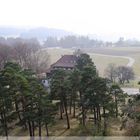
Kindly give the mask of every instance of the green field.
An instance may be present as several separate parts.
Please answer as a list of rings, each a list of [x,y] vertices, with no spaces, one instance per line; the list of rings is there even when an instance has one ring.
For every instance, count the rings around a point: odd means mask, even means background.
[[[97,69],[99,72],[100,76],[104,76],[105,70],[110,63],[113,63],[117,65],[115,66],[123,65],[127,65],[128,61],[127,59],[121,58],[116,58],[107,56],[103,56],[95,55],[91,53],[90,54],[90,55],[97,68]]]
[[[133,66],[131,67],[133,68],[137,78],[138,80],[140,76],[140,48],[138,47],[109,47],[107,48],[95,48],[89,49],[87,48],[83,51],[93,53],[99,53],[107,55],[115,55],[124,56],[131,57],[135,59],[135,62]],[[117,61],[118,64],[122,62],[120,62],[118,63]],[[123,61],[122,59],[121,61]]]

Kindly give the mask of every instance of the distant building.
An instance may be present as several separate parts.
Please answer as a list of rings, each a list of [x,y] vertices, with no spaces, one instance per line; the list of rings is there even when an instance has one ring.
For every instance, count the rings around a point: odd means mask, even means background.
[[[63,55],[59,60],[50,66],[50,67],[47,71],[47,75],[50,75],[53,71],[58,69],[69,70],[73,70],[76,65],[76,64],[78,57],[75,55]]]

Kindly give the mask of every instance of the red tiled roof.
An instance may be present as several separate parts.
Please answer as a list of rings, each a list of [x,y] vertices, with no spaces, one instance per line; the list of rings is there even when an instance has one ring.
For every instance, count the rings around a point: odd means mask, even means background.
[[[47,71],[47,73],[49,73],[55,68],[74,68],[76,64],[76,62],[78,58],[77,56],[73,55],[63,55],[58,61],[51,65],[51,66]]]
[[[53,67],[74,67],[76,63],[77,59],[77,56],[73,55],[65,55],[61,57],[57,62],[50,66]]]

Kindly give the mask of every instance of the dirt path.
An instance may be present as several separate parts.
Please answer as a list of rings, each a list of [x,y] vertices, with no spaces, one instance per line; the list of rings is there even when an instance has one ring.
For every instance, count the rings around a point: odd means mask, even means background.
[[[121,58],[129,60],[128,64],[127,65],[128,67],[132,67],[134,65],[135,61],[135,59],[131,57],[125,56],[120,56],[112,55],[108,55],[96,53],[88,53],[90,56],[90,54],[95,55],[103,56],[110,57]]]

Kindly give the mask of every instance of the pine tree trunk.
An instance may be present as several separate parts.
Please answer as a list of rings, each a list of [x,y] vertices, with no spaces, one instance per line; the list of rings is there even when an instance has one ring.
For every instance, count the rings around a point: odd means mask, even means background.
[[[70,97],[70,103],[69,110],[69,114],[71,114],[72,104],[72,97]]]
[[[66,99],[64,97],[64,103],[65,113],[67,121],[67,129],[70,129],[69,116],[68,117],[67,106]]]
[[[22,108],[23,114],[25,111],[25,102],[23,97],[22,99]],[[27,121],[27,120],[24,119],[24,126],[26,130],[27,128],[27,123],[26,125]],[[29,127],[29,124],[28,125]]]
[[[47,123],[45,123],[46,133],[47,136],[49,136],[48,126]]]
[[[18,115],[19,120],[21,123],[22,120],[20,115],[19,110],[18,104],[16,99],[15,98],[15,103],[16,111]]]
[[[62,108],[62,113],[64,113],[64,105],[62,100],[61,110]]]
[[[32,135],[34,138],[35,134],[35,128],[34,121],[32,121]]]
[[[6,115],[4,110],[3,112],[3,116],[4,124],[5,136],[8,137],[8,133],[7,120]]]
[[[60,119],[63,119],[63,115],[62,106],[62,102],[60,105]]]
[[[82,92],[80,90],[80,98],[81,102],[82,114],[82,125],[85,126],[85,111],[84,106],[82,100]]]
[[[28,128],[30,136],[30,137],[34,136],[32,134],[32,128],[31,123],[28,119]]]
[[[83,106],[83,103],[82,106],[82,123],[84,127],[85,125],[85,110]]]
[[[3,115],[1,110],[0,112],[1,120],[1,124],[3,124],[4,120]]]
[[[73,116],[75,119],[75,101],[73,101]]]
[[[98,123],[97,122],[96,112],[96,108],[95,107],[93,108],[94,112],[94,124]]]
[[[102,117],[101,119],[101,110],[100,105],[98,109],[99,113],[99,119],[101,122]]]
[[[97,120],[98,128],[98,132],[100,132],[101,128],[101,121],[100,108],[98,104],[97,109]]]
[[[39,123],[39,136],[40,138],[42,133],[41,130],[41,122],[40,119],[38,125]]]
[[[115,95],[115,105],[116,115],[116,119],[118,116],[118,104],[116,94]]]
[[[5,111],[3,110],[3,111],[1,111],[1,122],[3,124],[4,127],[5,135],[6,136],[6,140],[8,140],[8,128],[7,127],[6,115],[5,115]],[[3,112],[3,113],[2,113]]]
[[[96,108],[97,120],[98,122],[99,120],[99,116],[98,105]]]
[[[106,121],[106,116],[105,107],[103,107],[103,111],[104,121],[104,127],[103,136],[104,136],[108,135],[106,133],[107,126]]]

